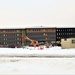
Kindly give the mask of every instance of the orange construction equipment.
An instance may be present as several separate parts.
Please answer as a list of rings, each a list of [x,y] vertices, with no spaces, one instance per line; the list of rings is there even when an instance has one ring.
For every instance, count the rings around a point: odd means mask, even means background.
[[[38,41],[30,39],[30,38],[26,36],[22,36],[22,41],[24,41],[24,39],[31,41],[30,47],[31,46],[39,46],[39,45]]]

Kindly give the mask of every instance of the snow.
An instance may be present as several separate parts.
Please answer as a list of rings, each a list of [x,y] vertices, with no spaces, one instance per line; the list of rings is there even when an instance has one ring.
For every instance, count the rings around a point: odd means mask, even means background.
[[[64,74],[75,74],[75,58],[0,58],[0,75],[3,75],[1,74],[5,75],[14,74],[12,75],[19,74],[19,75],[26,74],[27,75],[28,74],[33,75],[31,74],[36,74],[34,75],[39,74],[61,74],[59,75]]]
[[[64,57],[66,56],[67,58],[68,56],[73,57],[71,56],[75,57],[75,48],[73,49],[63,49],[60,47],[59,47],[55,46],[57,47],[53,47],[47,48],[45,46],[43,50],[38,49],[40,48],[38,47],[32,47],[18,48],[0,48],[0,57],[3,57],[8,56],[6,57],[12,56],[17,57],[15,56],[19,57],[32,56],[39,56],[37,57],[41,56],[44,57],[42,56],[46,57],[44,56],[48,56],[52,57],[50,56]]]
[[[39,50],[38,47],[25,47],[24,49],[22,48],[0,48],[0,75],[3,75],[1,74],[6,75],[13,74],[13,75],[17,74],[22,75],[22,74],[26,75],[28,74],[33,75],[34,73],[34,75],[38,74],[36,75],[40,74],[38,75],[43,74],[60,74],[58,75],[65,74],[75,74],[75,59],[74,57],[72,58],[71,56],[75,56],[75,49],[62,49],[61,47],[57,47],[57,46],[55,47],[45,48],[45,46],[43,50]],[[27,56],[33,56],[31,57],[25,57]],[[66,58],[65,58],[64,56],[66,56]],[[44,56],[46,57],[41,57]],[[61,57],[62,55],[62,58],[59,57]],[[69,58],[67,58],[68,57],[69,55]],[[55,55],[55,59],[54,57]],[[50,57],[47,57],[48,56]]]
[[[75,25],[58,25],[60,24],[56,25],[33,25],[27,24],[29,25],[2,25],[1,24],[0,29],[20,29],[31,28],[73,28],[74,27],[75,29]],[[43,27],[41,27],[41,26],[42,26]]]

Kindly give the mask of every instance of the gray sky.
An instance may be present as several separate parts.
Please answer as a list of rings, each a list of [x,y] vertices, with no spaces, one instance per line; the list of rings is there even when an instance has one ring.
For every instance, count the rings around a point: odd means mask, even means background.
[[[63,26],[68,25],[75,25],[75,0],[0,0],[0,25],[3,26],[22,26],[29,27],[39,25],[49,26],[52,25],[65,25]]]

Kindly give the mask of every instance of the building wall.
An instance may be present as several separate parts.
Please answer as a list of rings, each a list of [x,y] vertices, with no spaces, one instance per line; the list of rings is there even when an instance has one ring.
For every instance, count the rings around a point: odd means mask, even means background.
[[[61,47],[64,48],[75,48],[75,38],[68,38],[65,40],[66,39],[61,39]]]
[[[56,28],[56,41],[59,41],[63,38],[75,38],[75,28]]]
[[[36,41],[43,40],[48,41],[50,43],[52,41],[56,41],[56,29],[54,28],[27,28],[26,31],[26,35],[30,38],[34,40],[38,40]],[[27,40],[27,45],[30,44],[30,41]]]
[[[22,30],[20,29],[0,29],[0,45],[4,45],[11,44],[19,45],[23,42],[21,42]]]
[[[0,45],[14,44],[17,45],[22,45],[23,41],[21,40],[22,36],[22,35],[27,36],[33,40],[38,40],[36,41],[43,40],[48,41],[50,43],[52,41],[59,41],[63,38],[66,38],[64,39],[69,38],[75,38],[75,28],[25,28],[23,29],[0,29]],[[27,40],[24,40],[24,45],[26,45],[27,44],[28,46],[31,42]]]

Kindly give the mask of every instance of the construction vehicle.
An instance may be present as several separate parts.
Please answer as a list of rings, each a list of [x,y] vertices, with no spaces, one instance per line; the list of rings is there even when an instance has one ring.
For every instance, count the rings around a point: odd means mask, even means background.
[[[30,46],[34,46],[45,45],[48,49],[49,47],[49,43],[46,41],[44,41],[41,45],[38,41],[30,39],[29,37],[25,36],[25,39],[30,40],[28,41],[32,41],[31,42]]]
[[[24,46],[24,41],[25,39],[31,41],[30,46],[39,46],[39,45],[38,41],[30,39],[30,38],[25,35],[25,32],[26,31],[22,30],[22,43]]]
[[[39,45],[43,45],[47,47],[45,48],[49,48],[49,46],[50,46],[48,42],[44,40],[39,40],[38,43],[39,41]]]
[[[23,43],[25,39],[31,41],[30,46],[36,46],[34,47],[41,45],[45,45],[48,49],[49,47],[49,43],[43,40],[44,41],[39,41],[33,40],[26,36],[22,35],[22,41]]]
[[[30,39],[29,37],[25,36],[23,36],[23,40],[24,39],[31,41],[30,46],[39,46],[39,45],[38,41]]]
[[[38,40],[39,45],[44,45],[46,41],[44,40]]]

